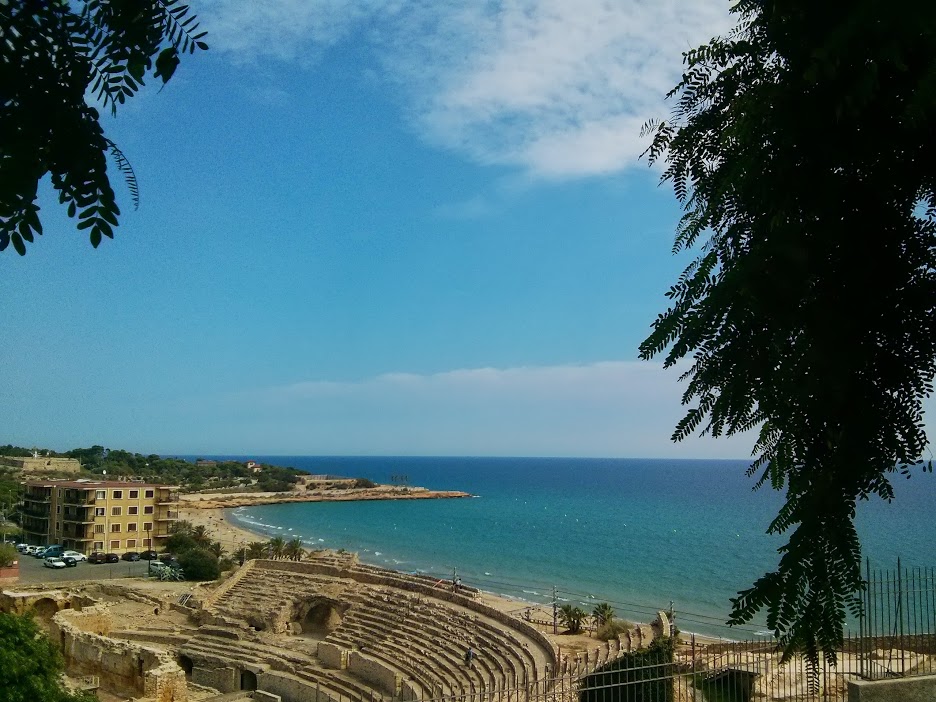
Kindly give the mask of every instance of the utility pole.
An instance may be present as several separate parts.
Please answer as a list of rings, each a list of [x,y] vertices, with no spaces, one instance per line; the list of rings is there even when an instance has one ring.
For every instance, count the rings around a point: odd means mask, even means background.
[[[557,598],[556,588],[557,587],[553,586],[552,598],[553,610],[553,634],[556,636],[558,628],[558,622],[557,609],[558,611]]]

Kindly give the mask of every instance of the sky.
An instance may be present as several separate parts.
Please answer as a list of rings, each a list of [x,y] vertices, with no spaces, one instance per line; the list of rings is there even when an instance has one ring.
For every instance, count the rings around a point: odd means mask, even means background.
[[[640,154],[647,146],[639,126],[670,109],[662,98],[679,78],[682,52],[733,26],[726,1],[558,0],[422,1],[193,0],[211,50],[187,57],[165,89],[150,86],[103,122],[138,174],[142,202],[136,212],[117,172],[112,175],[124,213],[116,237],[94,250],[45,188],[41,202],[45,233],[21,259],[10,249],[0,257],[0,310],[4,318],[6,354],[0,368],[1,442],[63,450],[96,444],[148,453],[263,455],[447,455],[679,457],[747,457],[754,438],[669,440],[681,414],[679,370],[638,360],[638,346],[667,302],[663,295],[690,258],[670,253],[680,204]]]

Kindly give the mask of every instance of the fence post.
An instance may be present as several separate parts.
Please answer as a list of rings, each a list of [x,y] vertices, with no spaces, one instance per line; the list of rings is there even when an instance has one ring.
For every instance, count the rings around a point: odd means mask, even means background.
[[[696,641],[695,634],[691,634],[691,672],[692,698],[693,702],[696,702]]]

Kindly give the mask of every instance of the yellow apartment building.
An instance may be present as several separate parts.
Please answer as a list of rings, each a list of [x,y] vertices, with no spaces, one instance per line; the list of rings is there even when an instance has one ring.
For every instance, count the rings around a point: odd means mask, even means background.
[[[160,548],[160,541],[170,535],[170,527],[178,518],[178,487],[137,482],[81,480],[50,480],[46,481],[28,481],[25,486],[22,513],[23,530],[29,542],[42,545],[61,544],[67,548],[86,553],[100,551],[120,553]]]

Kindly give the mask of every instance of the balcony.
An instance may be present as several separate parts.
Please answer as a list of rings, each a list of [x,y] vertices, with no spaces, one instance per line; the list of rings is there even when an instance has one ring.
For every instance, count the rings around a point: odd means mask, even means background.
[[[67,490],[63,499],[63,505],[80,506],[89,506],[95,504],[95,498],[93,493],[83,492],[69,494]]]
[[[42,508],[32,508],[24,507],[21,511],[23,517],[27,517],[35,519],[41,519],[48,520],[50,516],[50,510],[48,507]]]
[[[157,521],[168,521],[177,520],[179,517],[179,511],[166,511],[158,514],[156,518]]]
[[[180,497],[178,491],[168,492],[164,491],[156,494],[156,504],[162,505],[179,503]]]

